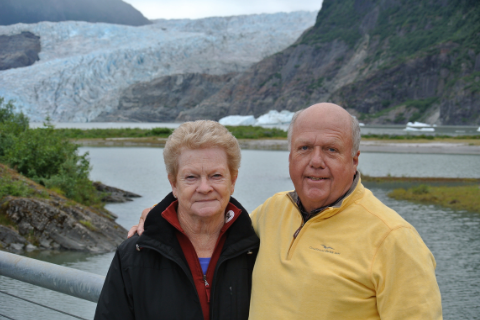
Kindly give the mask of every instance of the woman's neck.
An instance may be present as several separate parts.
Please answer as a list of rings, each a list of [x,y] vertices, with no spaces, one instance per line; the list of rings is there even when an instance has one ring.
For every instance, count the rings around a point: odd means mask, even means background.
[[[180,225],[193,245],[198,257],[211,257],[215,248],[216,243],[220,233],[221,228],[223,227],[225,218],[221,215],[207,219],[196,219],[189,215],[178,212],[178,218]]]

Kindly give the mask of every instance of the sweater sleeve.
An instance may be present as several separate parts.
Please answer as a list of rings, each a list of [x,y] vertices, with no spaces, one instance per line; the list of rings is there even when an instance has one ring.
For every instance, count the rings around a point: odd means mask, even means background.
[[[96,310],[94,320],[101,320],[105,319],[112,320],[126,320],[135,319],[133,308],[133,301],[129,290],[125,280],[125,274],[122,268],[122,263],[119,251],[117,250],[106,277],[99,299]]]
[[[410,227],[400,227],[390,231],[380,244],[371,266],[371,276],[376,289],[378,311],[381,319],[395,320],[393,319],[405,319],[434,320],[442,319],[441,297],[435,274],[436,263],[434,257],[416,231]]]

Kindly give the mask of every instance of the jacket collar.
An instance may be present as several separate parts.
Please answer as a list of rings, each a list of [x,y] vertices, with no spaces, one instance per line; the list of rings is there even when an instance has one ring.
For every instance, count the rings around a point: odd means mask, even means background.
[[[144,232],[137,241],[137,245],[141,247],[145,246],[152,247],[160,251],[164,254],[173,256],[178,253],[183,258],[182,250],[175,234],[176,228],[169,223],[161,214],[176,200],[171,192],[165,198],[150,211],[145,221]],[[242,211],[239,216],[227,230],[227,238],[222,251],[222,255],[226,255],[233,254],[240,250],[254,246],[259,244],[259,239],[254,232],[250,218],[247,212],[235,198],[231,197],[229,202]]]

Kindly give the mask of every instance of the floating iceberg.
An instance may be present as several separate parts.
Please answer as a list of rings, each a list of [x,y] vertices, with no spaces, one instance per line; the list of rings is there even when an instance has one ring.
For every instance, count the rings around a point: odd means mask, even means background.
[[[402,130],[407,131],[413,131],[430,132],[434,132],[435,130],[434,128],[430,127],[426,127],[416,128],[407,126],[405,129]]]
[[[268,112],[268,113],[261,116],[257,119],[256,124],[257,125],[267,125],[286,124],[290,123],[294,114],[294,112],[292,112],[284,110],[280,112],[279,112],[275,110],[272,110]]]
[[[219,121],[220,124],[225,125],[237,126],[244,125],[256,125],[260,126],[265,125],[271,125],[288,124],[291,122],[294,112],[284,110],[280,112],[272,110],[256,119],[251,115],[249,116],[233,115],[222,118]]]
[[[256,121],[253,115],[245,116],[235,115],[231,115],[233,116],[228,116],[223,118],[219,120],[219,123],[225,126],[227,125],[232,126],[240,126],[255,125]]]
[[[408,122],[407,125],[407,127],[419,128],[426,127],[431,127],[431,125],[429,124],[418,122]]]

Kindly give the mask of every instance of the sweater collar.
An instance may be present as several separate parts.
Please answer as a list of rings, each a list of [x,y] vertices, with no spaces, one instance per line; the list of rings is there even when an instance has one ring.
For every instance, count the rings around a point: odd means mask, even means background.
[[[343,195],[331,204],[315,209],[309,212],[305,210],[297,193],[295,190],[287,194],[292,202],[296,205],[300,212],[305,222],[321,213],[328,208],[340,208],[342,205],[345,199],[349,197],[354,191],[361,180],[359,171],[357,171],[354,176],[352,184],[348,191]]]

